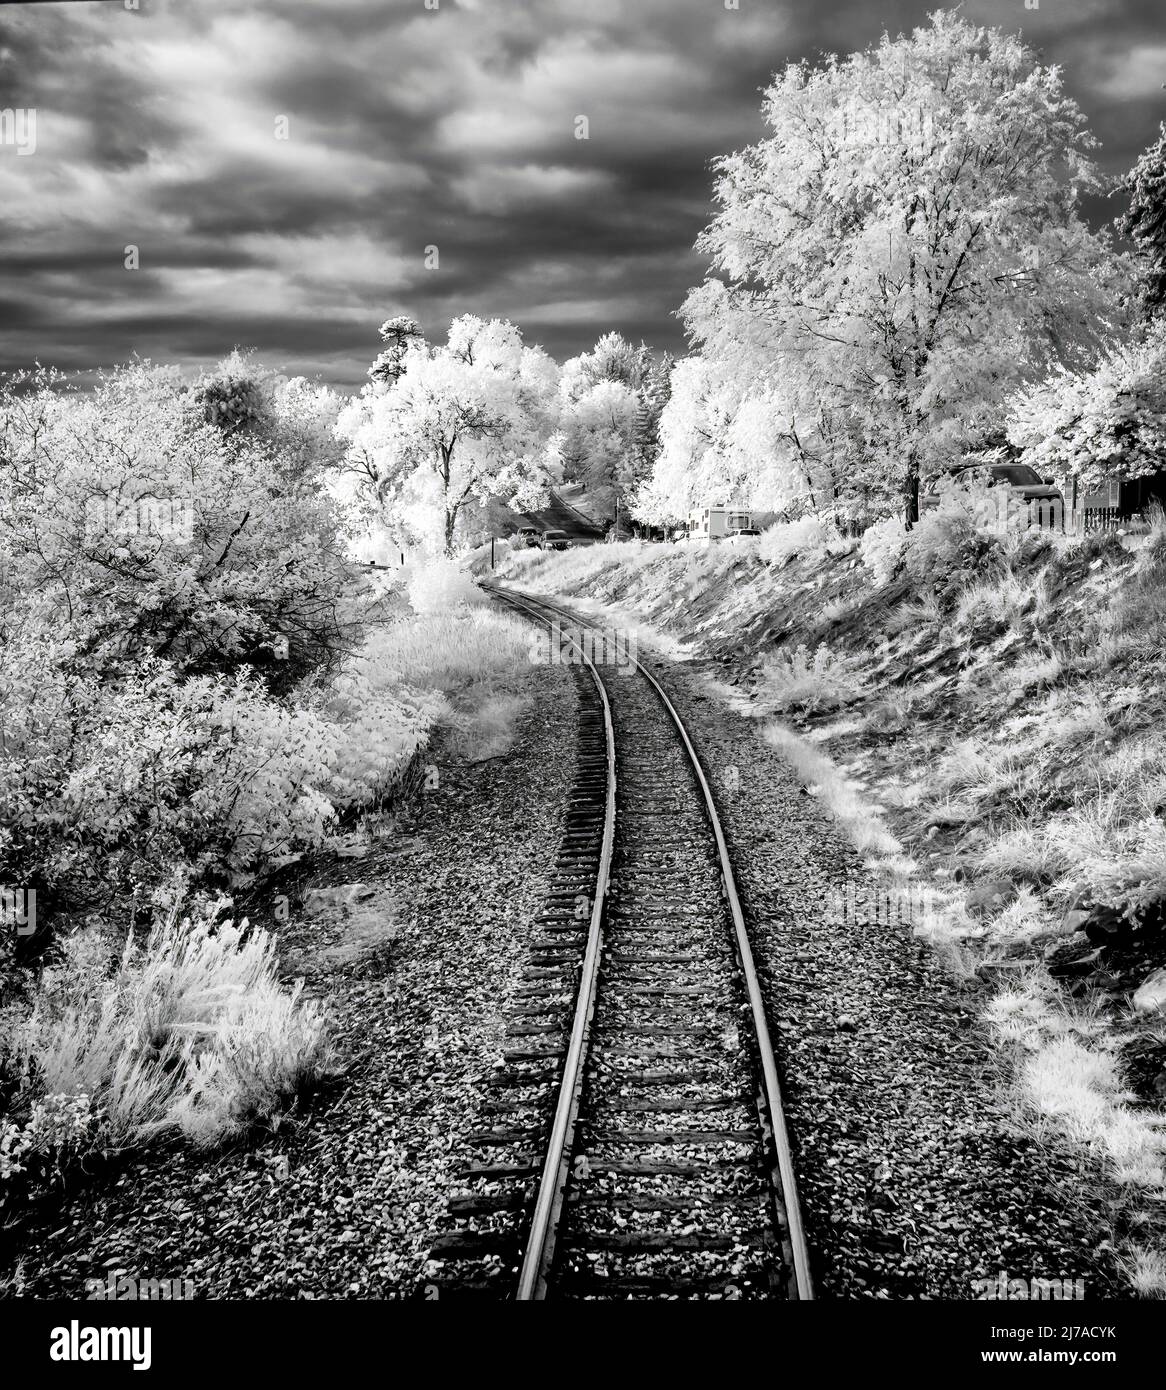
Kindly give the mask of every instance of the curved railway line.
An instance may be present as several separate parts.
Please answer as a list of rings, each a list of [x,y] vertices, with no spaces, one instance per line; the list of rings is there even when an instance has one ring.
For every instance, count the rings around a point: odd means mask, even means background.
[[[614,666],[592,661],[585,641],[565,630],[558,639],[572,648],[580,700],[579,758],[561,845],[508,1026],[503,1065],[489,1078],[481,1128],[469,1137],[475,1156],[457,1175],[465,1190],[450,1200],[445,1226],[433,1241],[424,1297],[480,1296],[526,1300],[583,1298],[808,1299],[813,1291],[773,1047],[730,858],[708,779],[680,716],[652,672],[627,655]],[[566,623],[578,635],[592,626],[541,598],[493,587],[494,598],[538,624]]]

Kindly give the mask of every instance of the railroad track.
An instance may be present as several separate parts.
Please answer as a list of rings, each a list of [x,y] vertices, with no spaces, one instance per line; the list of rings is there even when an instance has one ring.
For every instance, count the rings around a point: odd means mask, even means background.
[[[424,1287],[425,1297],[779,1299],[813,1297],[773,1048],[727,848],[706,775],[681,719],[652,673],[629,656],[615,668],[588,659],[578,617],[540,598],[494,588],[495,598],[541,625],[561,620],[573,654],[581,711],[577,771],[558,857],[509,1023],[503,1064],[488,1082],[481,1127],[469,1137],[475,1157],[457,1174],[465,1189],[450,1200],[445,1228],[433,1241]]]

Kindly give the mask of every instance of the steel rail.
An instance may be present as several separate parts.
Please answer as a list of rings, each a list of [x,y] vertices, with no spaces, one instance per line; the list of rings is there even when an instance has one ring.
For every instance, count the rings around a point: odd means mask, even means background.
[[[545,1299],[548,1276],[553,1257],[583,1083],[583,1069],[589,1042],[602,949],[602,926],[614,839],[616,783],[615,738],[608,694],[598,672],[579,642],[568,636],[596,685],[603,707],[607,755],[607,778],[604,827],[599,865],[576,1007],[558,1096],[515,1297],[518,1302]],[[507,594],[505,601],[544,622],[545,618],[535,607]]]
[[[793,1269],[793,1292],[798,1300],[812,1300],[814,1296],[808,1250],[778,1072],[765,1007],[727,844],[711,788],[698,754],[681,717],[656,677],[638,659],[628,656],[632,664],[650,683],[681,737],[698,782],[717,847],[726,895],[733,922],[736,948],[749,1003],[761,1067],[765,1105],[772,1133]],[[490,588],[532,612],[532,604],[578,623],[594,625],[565,609],[536,596],[520,595],[491,584]],[[610,719],[608,699],[604,690],[605,719]],[[587,662],[595,679],[602,683],[592,663]],[[614,791],[614,770],[608,790]]]

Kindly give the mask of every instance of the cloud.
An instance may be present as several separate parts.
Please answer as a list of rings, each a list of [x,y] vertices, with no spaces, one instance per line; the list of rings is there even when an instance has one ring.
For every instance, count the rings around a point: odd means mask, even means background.
[[[1131,49],[1109,54],[1110,66],[1109,74],[1097,83],[1095,89],[1103,95],[1122,101],[1153,96],[1160,93],[1166,80],[1166,44],[1139,44]]]
[[[711,212],[709,160],[761,136],[760,91],[785,60],[855,48],[923,22],[934,2],[743,0],[735,11],[719,0],[471,0],[261,0],[142,0],[139,11],[99,4],[0,6],[0,105],[38,110],[36,156],[0,148],[0,299],[4,328],[0,368],[40,360],[82,370],[140,354],[201,365],[239,344],[256,346],[264,357],[355,389],[379,346],[375,328],[391,313],[410,312],[436,337],[452,315],[468,311],[510,317],[560,358],[580,351],[608,326],[677,351],[684,346],[675,310],[703,269],[691,246]],[[1104,166],[1124,170],[1156,132],[1164,57],[1158,0],[1047,0],[1030,12],[1017,0],[965,0],[969,18],[1021,29],[1057,63],[1105,142]],[[124,269],[125,245],[140,247],[141,270]],[[440,270],[425,269],[426,246],[440,247]],[[581,114],[590,138],[575,138]]]

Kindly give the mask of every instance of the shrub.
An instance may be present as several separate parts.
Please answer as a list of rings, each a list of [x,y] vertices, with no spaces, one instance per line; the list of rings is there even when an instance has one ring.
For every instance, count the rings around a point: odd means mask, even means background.
[[[157,889],[179,864],[192,880],[214,871],[247,872],[264,858],[318,845],[339,811],[375,800],[390,787],[422,740],[441,703],[413,691],[372,687],[359,665],[339,677],[329,692],[294,705],[272,698],[256,675],[178,679],[171,664],[153,659],[116,682],[70,671],[72,646],[39,636],[10,646],[11,661],[0,670],[0,881],[26,882],[30,877]]]
[[[32,1011],[15,1040],[30,1082],[19,1102],[31,1116],[21,1131],[27,1134],[47,1096],[72,1098],[73,1111],[56,1106],[63,1115],[94,1114],[85,1137],[114,1149],[140,1145],[167,1133],[178,1133],[203,1147],[221,1142],[255,1121],[270,1119],[308,1083],[324,1074],[330,1060],[327,1025],[318,1005],[302,999],[300,984],[285,990],[278,980],[274,943],[265,931],[247,932],[247,923],[216,922],[214,909],[178,922],[176,912],[155,926],[144,946],[129,937],[113,974],[103,972],[102,946],[91,937],[73,937],[65,946],[61,965],[46,972]]]
[[[953,572],[973,569],[991,547],[979,531],[989,518],[985,506],[976,495],[952,489],[942,495],[938,506],[925,512],[907,536],[905,551],[906,568],[913,581],[918,584],[945,580]]]
[[[407,582],[407,592],[413,611],[419,615],[430,615],[444,613],[460,608],[480,605],[486,601],[478,586],[459,563],[452,558],[438,557],[410,571]]]
[[[799,709],[814,711],[835,709],[857,698],[859,693],[849,681],[844,664],[836,659],[822,643],[810,657],[804,644],[800,644],[790,655],[779,653],[768,658],[763,666],[757,701],[758,712],[763,714]]]
[[[317,786],[340,811],[379,802],[393,789],[418,748],[424,743],[432,726],[445,716],[447,705],[439,693],[402,686],[378,685],[370,674],[367,659],[359,652],[351,667],[338,678],[320,707],[329,724],[328,748],[320,750],[322,762]]]
[[[830,541],[837,538],[837,532],[831,524],[812,514],[793,521],[776,523],[765,530],[759,540],[758,555],[766,564],[779,568],[783,567],[796,556],[825,549]]]
[[[883,587],[892,579],[900,563],[908,539],[904,523],[897,517],[888,517],[869,527],[861,537],[860,554],[863,565],[871,575],[877,587]]]
[[[245,664],[263,668],[272,687],[284,692],[309,671],[335,667],[352,643],[337,613],[346,578],[335,511],[303,456],[284,456],[274,444],[243,429],[227,438],[192,409],[173,374],[141,364],[115,372],[88,395],[61,392],[51,377],[16,378],[0,385],[0,542],[0,607],[11,630],[30,626],[76,643],[76,659],[99,673],[114,664],[164,656],[183,674],[223,673]]]
[[[54,1093],[45,1095],[32,1103],[27,1120],[22,1125],[6,1121],[0,1128],[0,1184],[7,1183],[22,1174],[26,1181],[46,1181],[54,1172],[59,1177],[72,1159],[93,1146],[104,1113],[94,1107],[88,1094],[81,1092],[76,1094]]]

